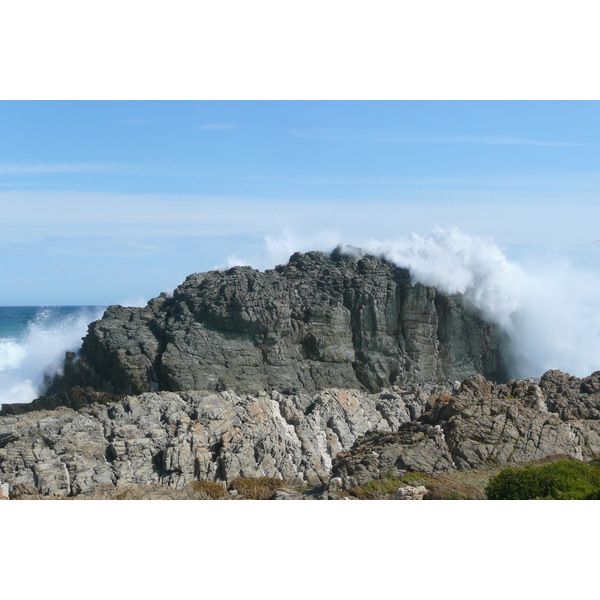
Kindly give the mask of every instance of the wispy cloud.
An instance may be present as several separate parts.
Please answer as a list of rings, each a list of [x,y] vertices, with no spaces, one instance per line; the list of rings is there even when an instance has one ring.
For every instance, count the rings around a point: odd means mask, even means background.
[[[236,125],[230,124],[207,124],[197,127],[201,131],[211,131],[230,130],[234,129]]]
[[[66,192],[1,192],[0,248],[6,244],[31,244],[48,237],[63,238],[91,239],[97,237],[119,239],[118,251],[126,253],[160,253],[163,237],[250,236],[260,236],[292,226],[297,232],[308,233],[333,227],[346,241],[367,236],[388,237],[404,233],[428,231],[434,224],[443,227],[454,226],[497,238],[501,243],[519,242],[540,243],[556,240],[566,243],[592,242],[598,238],[597,223],[600,218],[600,205],[586,196],[512,191],[424,190],[398,196],[393,202],[340,198],[322,202],[315,200],[309,205],[304,198],[282,200],[257,196],[211,196],[168,194],[125,194]],[[53,252],[71,252],[72,248],[56,239],[52,246]],[[112,251],[109,243],[106,249],[96,244],[91,249],[84,245],[82,252]],[[171,252],[186,250],[172,247]],[[24,253],[24,248],[12,249]]]
[[[469,144],[502,145],[556,146],[580,146],[584,144],[573,142],[538,140],[506,136],[488,135],[480,136],[466,135],[444,136],[397,136],[383,133],[328,129],[296,129],[284,131],[290,135],[300,138],[328,141],[399,144]]]

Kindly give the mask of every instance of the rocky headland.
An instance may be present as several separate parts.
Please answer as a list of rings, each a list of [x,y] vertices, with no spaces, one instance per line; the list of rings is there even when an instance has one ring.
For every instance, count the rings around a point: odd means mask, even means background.
[[[110,307],[102,319],[91,324],[78,356],[68,354],[62,374],[49,381],[46,394],[30,405],[3,405],[0,421],[0,495],[16,498],[213,498],[203,484],[221,484],[225,498],[244,497],[239,481],[267,478],[283,481],[288,488],[272,492],[275,498],[341,498],[372,481],[418,473],[431,475],[528,462],[559,454],[587,461],[600,454],[600,371],[582,380],[551,370],[540,379],[506,381],[501,332],[473,309],[462,295],[445,295],[435,288],[412,283],[409,272],[373,256],[352,257],[337,251],[330,255],[315,252],[293,255],[288,264],[263,273],[247,267],[192,275],[169,296],[163,294],[143,308]],[[405,488],[397,497],[420,499],[427,491]]]
[[[262,273],[247,266],[191,275],[169,296],[163,294],[143,308],[108,307],[102,319],[91,324],[78,357],[67,361],[63,374],[50,384],[46,393],[53,394],[77,385],[120,394],[138,394],[151,391],[224,390],[248,393],[272,389],[282,393],[313,392],[327,388],[352,388],[372,392],[398,384],[460,380],[475,372],[497,381],[506,378],[500,347],[502,337],[496,325],[486,322],[460,294],[446,295],[431,287],[412,283],[409,272],[372,255],[356,258],[337,251],[330,255],[319,252],[295,253],[287,264]]]

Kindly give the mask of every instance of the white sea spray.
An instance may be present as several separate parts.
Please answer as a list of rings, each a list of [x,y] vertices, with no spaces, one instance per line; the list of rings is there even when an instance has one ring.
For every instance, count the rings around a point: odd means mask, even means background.
[[[358,246],[363,252],[381,256],[400,267],[409,268],[413,281],[434,286],[447,293],[463,293],[471,304],[479,310],[483,317],[498,324],[507,334],[508,342],[505,353],[509,363],[509,374],[513,377],[539,377],[548,369],[560,369],[581,378],[600,368],[600,279],[596,273],[574,267],[565,259],[531,261],[527,264],[520,264],[509,260],[497,243],[490,239],[467,234],[455,228],[438,229],[428,236],[412,235],[389,241],[367,240],[352,240],[352,246],[342,247],[344,251],[356,255]],[[293,246],[296,251],[320,250],[332,251],[334,234],[318,235],[303,238],[286,231],[282,236],[266,238],[267,260],[262,257],[261,268],[267,263],[281,262],[282,254]]]
[[[45,373],[59,372],[66,351],[76,351],[80,347],[88,325],[92,321],[101,317],[104,308],[81,308],[69,314],[65,314],[52,307],[38,309],[33,321],[29,322],[23,334],[17,337],[0,339],[0,403],[26,403],[38,397]]]

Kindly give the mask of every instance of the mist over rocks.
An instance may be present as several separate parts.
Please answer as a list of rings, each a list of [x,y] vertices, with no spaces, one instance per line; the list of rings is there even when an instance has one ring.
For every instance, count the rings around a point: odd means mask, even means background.
[[[393,385],[460,380],[475,372],[495,380],[506,380],[505,368],[501,354],[502,335],[497,325],[485,321],[461,294],[444,294],[434,287],[411,282],[410,272],[376,256],[346,254],[338,249],[329,254],[320,252],[294,253],[287,264],[262,272],[247,266],[191,275],[169,297],[163,294],[142,308],[110,306],[101,319],[91,324],[78,357],[69,356],[62,373],[48,386],[46,394],[54,394],[76,385],[113,393],[137,394],[148,391],[231,390],[241,394],[273,389],[283,393],[313,392],[327,388],[352,388],[374,392]]]

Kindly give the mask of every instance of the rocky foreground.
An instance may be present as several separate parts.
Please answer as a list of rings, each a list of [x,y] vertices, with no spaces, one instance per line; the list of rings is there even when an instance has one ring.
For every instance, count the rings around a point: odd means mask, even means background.
[[[77,410],[64,408],[0,417],[0,492],[12,497],[143,498],[206,498],[189,485],[196,481],[217,482],[232,490],[231,483],[238,478],[272,477],[284,480],[290,488],[311,488],[311,498],[343,498],[344,492],[385,476],[399,476],[413,471],[429,474],[463,471],[489,466],[527,462],[558,454],[588,460],[600,454],[600,371],[582,380],[558,371],[549,371],[539,380],[521,380],[498,385],[477,374],[452,385],[422,384],[409,389],[394,387],[372,394],[357,390],[329,389],[314,393],[283,394],[275,391],[241,395],[231,392],[153,392],[125,397],[118,402],[95,403]],[[286,497],[302,497],[296,491]]]

